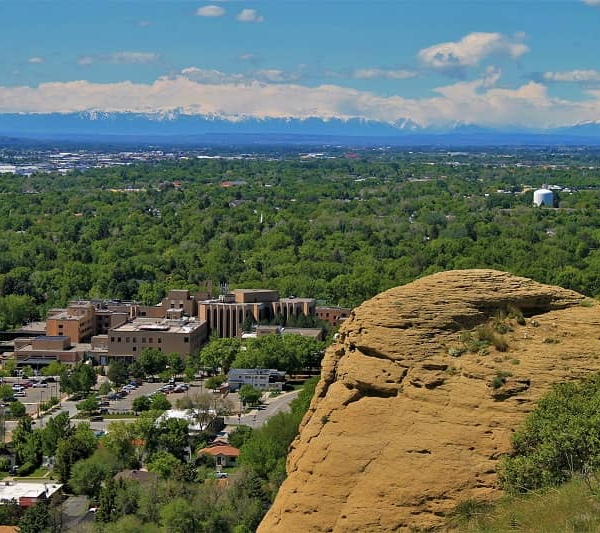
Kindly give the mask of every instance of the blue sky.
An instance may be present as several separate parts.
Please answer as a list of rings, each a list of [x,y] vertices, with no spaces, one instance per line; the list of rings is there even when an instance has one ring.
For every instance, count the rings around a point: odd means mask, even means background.
[[[600,0],[532,0],[412,1],[305,0],[184,2],[180,1],[55,1],[1,0],[2,30],[0,34],[0,112],[66,112],[86,110],[199,113],[237,119],[243,116],[367,118],[392,122],[407,118],[423,126],[463,121],[496,126],[547,127],[600,119],[600,59],[598,39],[600,24]]]

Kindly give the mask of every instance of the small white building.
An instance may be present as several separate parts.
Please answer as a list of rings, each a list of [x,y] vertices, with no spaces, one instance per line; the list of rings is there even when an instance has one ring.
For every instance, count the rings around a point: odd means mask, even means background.
[[[250,385],[255,389],[264,391],[273,389],[282,390],[285,380],[285,372],[273,369],[231,369],[228,374],[229,391],[236,391],[244,385]]]
[[[62,488],[62,484],[56,483],[49,481],[48,483],[3,481],[0,484],[0,504],[13,501],[17,502],[20,507],[29,507],[35,505],[38,501],[47,500]]]

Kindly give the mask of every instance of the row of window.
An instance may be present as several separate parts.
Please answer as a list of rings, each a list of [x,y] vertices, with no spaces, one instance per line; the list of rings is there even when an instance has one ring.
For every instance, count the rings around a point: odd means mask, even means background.
[[[131,342],[136,343],[138,338],[134,337],[130,338],[131,337],[125,337],[125,343],[129,343]],[[111,336],[111,342],[115,342],[120,343],[122,342],[122,337],[117,337]],[[154,338],[148,338],[148,344],[154,344]],[[141,337],[141,343],[144,344],[146,343],[146,337]],[[189,337],[184,337],[184,343],[189,343]],[[160,344],[162,343],[162,339],[157,337],[157,343]]]

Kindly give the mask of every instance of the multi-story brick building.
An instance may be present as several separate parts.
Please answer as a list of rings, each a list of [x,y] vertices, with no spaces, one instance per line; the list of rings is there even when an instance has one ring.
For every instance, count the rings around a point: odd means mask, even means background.
[[[236,289],[215,299],[210,299],[198,302],[198,315],[201,320],[206,320],[210,334],[215,334],[221,337],[237,337],[241,335],[243,322],[247,319],[257,322],[265,320],[272,320],[279,315],[285,322],[292,316],[297,317],[302,314],[306,316],[314,315],[316,302],[314,299],[292,297],[280,299],[277,291],[257,289]]]
[[[331,326],[336,327],[340,326],[350,315],[351,309],[332,306],[317,306],[315,310],[316,315],[320,320],[328,322]]]
[[[177,353],[182,356],[186,356],[198,351],[207,338],[207,329],[206,322],[195,320],[183,319],[175,320],[167,319],[137,318],[108,331],[107,358],[123,357],[131,359],[136,359],[144,348],[152,348],[168,353]]]

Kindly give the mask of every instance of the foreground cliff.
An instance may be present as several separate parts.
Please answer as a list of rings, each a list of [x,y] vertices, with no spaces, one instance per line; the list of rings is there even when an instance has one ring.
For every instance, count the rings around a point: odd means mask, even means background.
[[[467,498],[492,499],[500,495],[496,473],[497,458],[510,450],[510,435],[553,383],[578,378],[600,369],[600,306],[576,293],[493,270],[469,270],[440,273],[385,292],[360,306],[342,328],[339,342],[327,351],[317,392],[288,458],[288,476],[258,532],[395,531],[443,527],[446,514]]]

